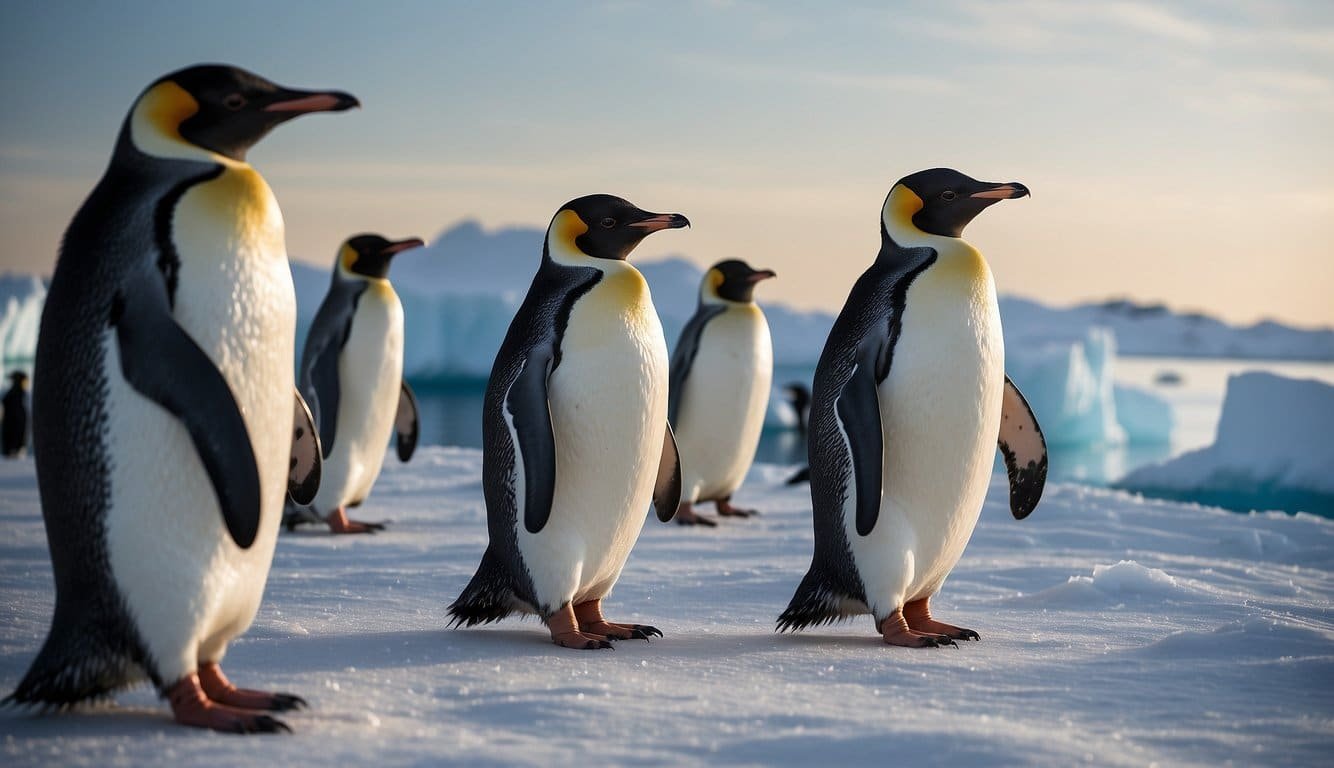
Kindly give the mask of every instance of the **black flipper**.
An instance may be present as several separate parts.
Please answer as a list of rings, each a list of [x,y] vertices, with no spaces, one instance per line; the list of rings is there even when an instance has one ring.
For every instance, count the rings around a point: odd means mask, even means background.
[[[299,374],[300,389],[310,408],[318,429],[323,456],[327,459],[334,446],[341,392],[338,362],[349,335],[359,299],[368,285],[363,281],[342,279],[335,269],[330,289],[316,313],[303,349]]]
[[[121,288],[112,311],[123,375],[136,391],[165,408],[185,425],[210,478],[227,528],[236,545],[249,549],[257,535],[261,500],[259,475],[253,449],[243,417],[228,384],[210,358],[171,317],[165,285],[154,276],[132,275]]]
[[[726,308],[720,305],[706,305],[701,303],[694,314],[683,328],[670,361],[668,422],[676,425],[685,384],[699,349],[700,338],[706,325],[710,320],[724,312]]]
[[[525,528],[531,533],[540,533],[549,518],[553,503],[556,466],[555,441],[548,401],[547,381],[552,354],[549,348],[534,346],[505,397],[505,411],[514,435],[515,460],[522,468],[522,488],[516,488],[514,497],[523,499],[523,517]]]
[[[859,535],[865,536],[871,533],[878,519],[881,500],[884,442],[875,368],[868,356],[863,354],[836,403],[837,415],[846,440],[851,462],[853,484],[849,490],[855,494],[856,528]]]
[[[679,455],[670,422],[666,427],[663,450],[658,469],[653,494],[653,502],[658,518],[662,522],[669,522],[675,515],[682,497],[682,474]]]
[[[288,492],[294,502],[299,505],[309,505],[314,499],[319,487],[322,471],[322,452],[312,413],[299,391],[294,391],[295,407],[292,449],[289,469]]]
[[[1010,489],[1010,505],[1013,516],[1020,520],[1026,518],[1038,504],[1044,489],[1048,468],[1048,460],[1045,439],[1029,404],[1007,375],[1005,381],[1000,432],[998,443],[1006,466]]]
[[[416,397],[405,380],[401,385],[400,397],[398,402],[395,419],[396,441],[397,455],[401,462],[406,462],[410,460],[416,448],[419,436],[419,413]]]

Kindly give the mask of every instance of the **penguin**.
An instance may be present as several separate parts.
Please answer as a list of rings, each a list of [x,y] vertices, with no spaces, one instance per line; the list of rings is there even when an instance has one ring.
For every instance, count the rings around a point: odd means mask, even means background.
[[[811,395],[809,387],[804,382],[791,382],[784,387],[785,397],[795,413],[796,419],[795,429],[802,438],[806,437],[808,430],[808,414]],[[802,466],[785,480],[785,485],[797,485],[809,481],[809,466]]]
[[[765,316],[752,297],[757,283],[777,276],[772,270],[757,270],[740,260],[723,260],[711,267],[702,279],[696,312],[683,328],[670,363],[669,418],[683,460],[682,501],[675,518],[678,524],[716,526],[716,521],[695,514],[693,504],[713,500],[719,516],[746,518],[756,512],[734,507],[730,501],[754,459],[766,413],[773,371],[772,341]]]
[[[122,124],[107,171],[74,217],[65,235],[42,315],[34,369],[33,420],[37,478],[56,584],[56,609],[45,644],[8,702],[57,710],[100,697],[147,678],[169,702],[177,723],[228,732],[270,732],[291,730],[268,713],[305,705],[297,695],[237,689],[219,667],[229,642],[248,628],[260,603],[277,538],[285,489],[300,501],[314,494],[320,450],[308,409],[294,386],[296,305],[279,207],[267,183],[246,161],[246,152],[272,128],[303,113],[351,109],[358,101],[344,92],[291,90],[231,65],[198,65],[167,74],[141,92]]]
[[[11,387],[3,396],[3,420],[0,429],[0,440],[4,457],[9,458],[21,458],[26,450],[28,438],[28,375],[20,370],[10,373]]]
[[[397,456],[405,463],[412,457],[420,431],[416,397],[403,377],[404,323],[401,303],[386,275],[395,254],[425,245],[420,238],[392,241],[376,234],[360,234],[342,243],[329,289],[316,314],[305,343],[300,365],[300,390],[313,412],[324,453],[322,480],[311,508],[289,510],[283,518],[289,531],[304,522],[326,522],[333,533],[371,533],[384,528],[384,524],[349,521],[344,508],[358,505],[366,498],[381,469],[390,432],[396,431]]]
[[[792,409],[796,419],[794,427],[798,433],[804,436],[807,432],[808,422],[808,413],[811,395],[809,387],[804,382],[791,382],[783,387],[784,395]]]
[[[928,604],[958,561],[976,524],[988,487],[997,443],[1007,467],[1011,513],[1019,520],[1029,516],[1040,499],[1047,473],[1047,453],[1041,430],[1024,397],[1005,374],[1001,325],[992,273],[982,254],[960,236],[967,223],[996,201],[1029,196],[1024,184],[980,182],[952,169],[930,169],[904,177],[891,188],[881,211],[881,247],[875,263],[857,280],[830,333],[815,371],[808,439],[815,550],[810,568],[778,622],[778,631],[795,630],[870,612],[885,643],[896,646],[934,647],[980,637],[976,631],[936,621]]]
[[[449,609],[453,627],[495,622],[516,611],[539,616],[557,645],[581,649],[611,648],[611,640],[662,636],[655,626],[606,622],[600,604],[613,587],[643,526],[650,498],[660,520],[670,520],[681,499],[681,471],[675,444],[667,419],[669,363],[663,331],[643,275],[626,261],[632,250],[650,233],[690,225],[684,215],[647,213],[619,197],[601,194],[574,199],[558,209],[547,230],[541,264],[496,356],[483,405],[483,486],[488,515],[489,543],[475,575]]]

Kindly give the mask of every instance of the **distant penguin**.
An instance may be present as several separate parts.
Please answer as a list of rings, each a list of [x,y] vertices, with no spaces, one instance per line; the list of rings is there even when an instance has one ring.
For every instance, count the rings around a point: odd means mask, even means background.
[[[380,472],[391,431],[397,431],[397,455],[402,462],[411,459],[420,430],[416,399],[403,377],[404,321],[401,303],[387,276],[392,258],[400,252],[425,245],[419,238],[391,241],[370,233],[349,238],[340,248],[330,288],[316,314],[305,343],[300,366],[300,388],[315,417],[324,454],[321,484],[311,507],[290,509],[283,518],[289,530],[301,523],[324,521],[334,533],[371,533],[385,525],[348,520],[345,507],[359,505],[369,493]]]
[[[797,431],[804,436],[807,432],[810,400],[811,396],[810,389],[803,382],[792,382],[784,386],[783,390],[785,398],[792,408],[796,420],[794,426]]]
[[[689,226],[684,215],[647,213],[617,196],[593,195],[567,202],[553,217],[546,236],[541,265],[497,355],[485,396],[483,419],[483,478],[490,542],[474,577],[449,609],[454,624],[470,626],[499,620],[516,611],[539,615],[557,645],[575,648],[609,648],[610,640],[662,636],[655,627],[607,622],[601,615],[601,601],[612,589],[642,528],[650,498],[661,520],[669,520],[679,504],[681,478],[675,445],[667,423],[669,367],[664,335],[644,277],[625,260],[643,238],[658,230]]]
[[[230,732],[289,730],[265,712],[302,706],[297,696],[236,689],[218,666],[230,641],[248,628],[259,606],[276,543],[285,490],[309,501],[320,452],[308,411],[294,387],[295,299],[280,210],[267,182],[245,161],[246,151],[273,127],[306,112],[347,110],[358,102],[346,93],[289,90],[233,66],[200,65],[159,78],[138,97],[122,126],[109,167],[68,228],[43,311],[34,371],[33,418],[37,476],[56,583],[56,606],[50,633],[34,663],[8,701],[57,709],[101,697],[147,677],[170,703],[178,723]]]
[[[0,440],[4,457],[9,458],[20,458],[26,452],[28,436],[28,397],[27,386],[28,376],[24,372],[16,371],[10,374],[11,387],[3,397],[3,421],[0,427]]]
[[[966,224],[993,202],[1029,195],[1023,184],[979,182],[951,169],[933,169],[906,176],[892,187],[881,212],[882,245],[875,264],[858,279],[830,333],[815,374],[808,443],[815,540],[814,562],[778,622],[779,630],[798,629],[870,612],[886,644],[928,648],[979,637],[976,632],[933,620],[928,605],[961,556],[975,526],[989,483],[997,441],[1009,472],[1011,513],[1020,520],[1032,511],[1041,496],[1047,471],[1046,443],[1027,403],[1005,374],[1001,325],[993,280],[986,260],[960,236]]]
[[[810,399],[811,395],[809,388],[802,382],[791,382],[784,387],[784,393],[796,416],[796,430],[802,437],[807,436]],[[809,481],[809,466],[802,466],[785,480],[785,485],[796,485]]]
[[[713,500],[719,516],[747,518],[755,512],[731,506],[731,495],[739,488],[754,458],[766,415],[773,369],[772,343],[766,317],[752,298],[757,282],[776,276],[772,270],[755,270],[741,260],[725,260],[714,265],[703,277],[696,311],[684,327],[671,360],[669,403],[669,417],[681,456],[683,470],[682,501],[675,518],[678,524],[716,526],[714,521],[694,513],[693,504]]]

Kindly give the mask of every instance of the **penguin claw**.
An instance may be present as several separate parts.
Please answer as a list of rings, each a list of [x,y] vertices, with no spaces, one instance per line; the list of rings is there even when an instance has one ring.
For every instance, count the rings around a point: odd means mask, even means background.
[[[294,694],[280,693],[274,693],[272,696],[272,705],[268,708],[272,711],[289,711],[305,709],[309,707],[308,702],[303,698]]]
[[[242,728],[241,733],[276,733],[281,732],[292,733],[292,729],[282,721],[267,715],[258,715],[241,722]]]

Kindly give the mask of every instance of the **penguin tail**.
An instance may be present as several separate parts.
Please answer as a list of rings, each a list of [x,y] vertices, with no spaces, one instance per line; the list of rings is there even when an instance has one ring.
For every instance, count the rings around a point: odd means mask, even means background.
[[[458,598],[449,606],[448,611],[451,618],[450,627],[469,627],[499,621],[514,612],[514,593],[506,571],[489,547],[484,554],[476,573]]]
[[[846,607],[849,598],[835,584],[833,580],[826,578],[817,564],[813,564],[799,585],[788,606],[778,618],[776,631],[782,632],[802,630],[809,627],[836,622],[851,615]]]
[[[0,706],[30,707],[42,712],[62,711],[82,702],[101,699],[145,677],[143,665],[126,655],[109,651],[96,628],[84,627],[83,631],[51,633],[18,687],[0,702]]]

